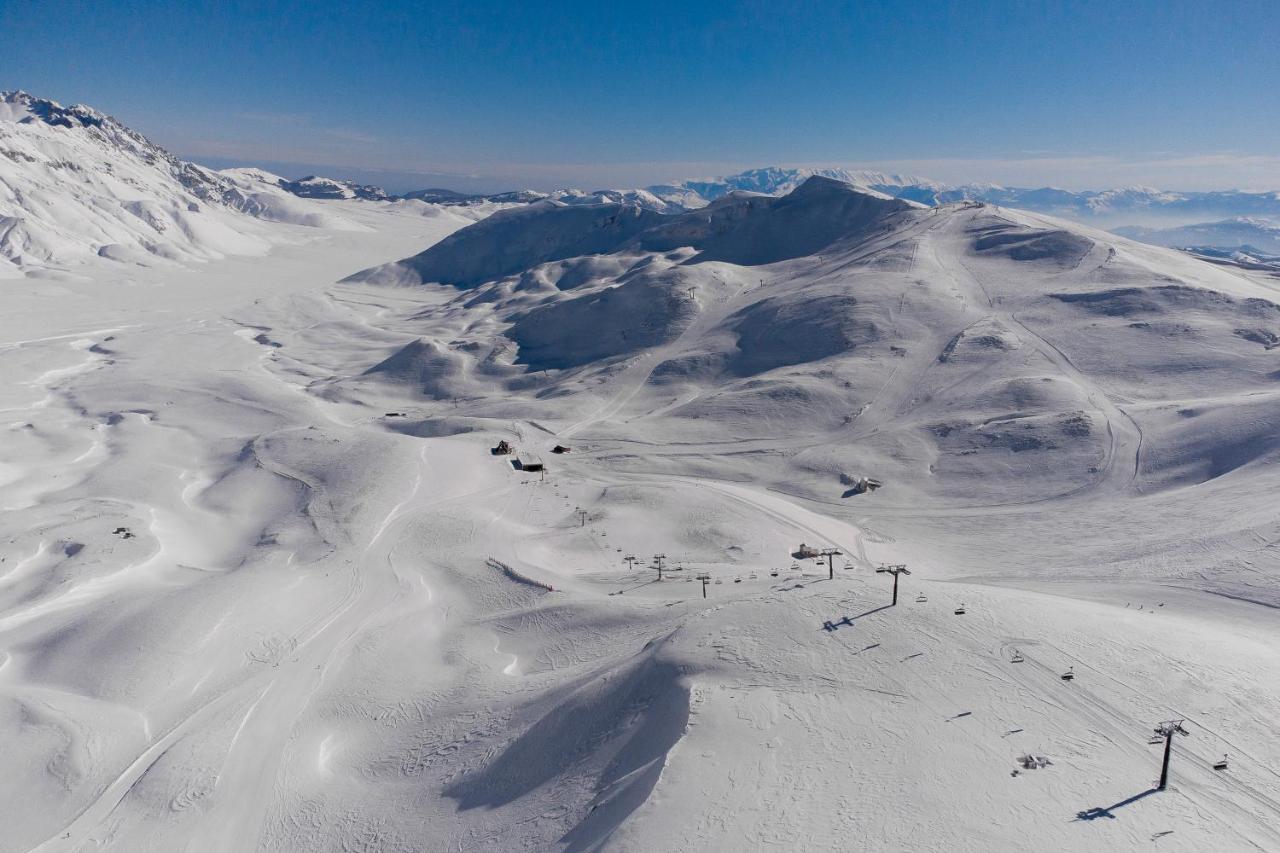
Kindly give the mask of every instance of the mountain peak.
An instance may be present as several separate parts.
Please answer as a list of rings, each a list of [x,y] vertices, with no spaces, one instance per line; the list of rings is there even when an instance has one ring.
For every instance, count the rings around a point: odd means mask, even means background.
[[[147,265],[159,262],[216,258],[229,254],[254,254],[266,251],[270,243],[251,218],[307,225],[322,225],[347,230],[357,227],[339,217],[313,210],[248,170],[221,173],[183,160],[111,116],[83,104],[68,107],[21,90],[0,91],[0,174],[0,260],[18,269],[98,257]]]

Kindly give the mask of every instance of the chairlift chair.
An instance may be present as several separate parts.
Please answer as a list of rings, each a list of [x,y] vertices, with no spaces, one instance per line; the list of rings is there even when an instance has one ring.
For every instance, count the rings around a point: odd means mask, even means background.
[[[1228,757],[1225,753],[1221,759],[1213,763],[1212,768],[1217,771],[1220,771],[1228,769]]]
[[[1019,663],[1024,662],[1024,658],[1018,650],[1014,649],[1012,654],[1011,661],[1013,663]]]
[[[920,592],[915,599],[916,603],[926,603],[928,600],[926,594]]]
[[[1069,667],[1068,671],[1060,676],[1061,680],[1068,681],[1074,681],[1074,676],[1073,667]]]
[[[963,615],[967,612],[963,604],[962,604],[954,611],[955,615]]]

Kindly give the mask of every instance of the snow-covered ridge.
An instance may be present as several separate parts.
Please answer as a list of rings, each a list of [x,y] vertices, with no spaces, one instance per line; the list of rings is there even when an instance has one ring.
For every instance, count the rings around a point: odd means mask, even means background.
[[[917,204],[853,186],[833,178],[812,176],[783,197],[737,192],[721,197],[702,209],[666,216],[640,204],[629,203],[572,204],[557,200],[507,209],[458,232],[416,256],[360,273],[353,280],[399,284],[436,282],[470,287],[551,261],[581,256],[624,252],[695,250],[697,260],[720,260],[743,265],[759,265],[813,254],[839,241],[864,234],[869,227],[882,226],[892,215],[920,208]]]
[[[359,184],[348,180],[340,180],[312,175],[295,180],[279,179],[279,186],[292,194],[305,198],[325,199],[385,201],[394,199],[379,187]]]
[[[1028,188],[985,183],[949,184],[918,176],[838,168],[796,168],[764,167],[722,177],[684,180],[637,189],[594,190],[562,189],[546,192],[527,190],[481,195],[459,193],[448,189],[427,189],[407,193],[403,196],[445,205],[518,204],[549,200],[570,204],[624,203],[666,213],[697,209],[733,192],[744,191],[770,195],[785,195],[811,177],[824,177],[931,206],[964,201],[978,201],[1093,222],[1132,222],[1135,217],[1165,217],[1182,221],[1199,216],[1232,217],[1280,217],[1280,193],[1231,191],[1185,192],[1137,186],[1099,190],[1075,191],[1052,187]],[[363,187],[354,197],[378,198],[386,194],[375,187]],[[335,179],[309,179],[354,190],[357,185]]]
[[[1198,223],[1169,228],[1152,228],[1136,226],[1117,228],[1115,232],[1135,240],[1170,247],[1209,246],[1226,249],[1250,246],[1262,252],[1280,253],[1280,227],[1264,219],[1243,217],[1212,222]]]
[[[262,221],[341,229],[359,228],[334,212],[315,207],[281,190],[269,176],[256,170],[216,171],[182,160],[112,117],[84,105],[66,106],[19,91],[0,92],[0,278],[35,269],[81,262],[97,257],[140,264],[199,261],[235,254],[261,254],[282,237]]]

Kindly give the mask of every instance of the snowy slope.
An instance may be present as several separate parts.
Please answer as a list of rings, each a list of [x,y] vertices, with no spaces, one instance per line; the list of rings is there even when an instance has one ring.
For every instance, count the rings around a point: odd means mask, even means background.
[[[332,231],[263,259],[224,259],[192,270],[129,272],[133,287],[14,281],[0,332],[7,424],[0,459],[0,739],[11,748],[0,787],[0,851],[836,850],[917,851],[1280,850],[1280,676],[1277,672],[1276,365],[1280,308],[1269,280],[1040,215],[969,203],[926,209],[819,177],[780,197],[731,193],[703,210],[668,217],[631,206],[539,204],[498,214],[421,203],[331,202],[368,230]],[[1183,718],[1168,791],[1151,790],[1160,762],[1150,727]],[[832,568],[792,555],[800,543],[838,549]],[[908,564],[897,608],[879,564]],[[885,483],[871,494],[851,488],[865,475]],[[513,457],[490,453],[500,438],[517,446]]]
[[[84,106],[67,107],[20,92],[0,92],[0,256],[0,276],[10,277],[28,270],[82,262],[95,257],[130,263],[187,262],[240,254],[262,254],[283,237],[262,221],[328,228],[359,228],[339,214],[314,207],[259,179],[263,173],[247,170],[223,174],[180,160],[111,117]]]

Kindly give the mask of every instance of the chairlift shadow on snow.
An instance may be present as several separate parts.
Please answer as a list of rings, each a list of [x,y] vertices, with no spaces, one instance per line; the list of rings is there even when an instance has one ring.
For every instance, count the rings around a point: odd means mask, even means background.
[[[852,627],[855,621],[862,618],[884,610],[890,609],[893,605],[883,605],[852,617],[846,615],[835,621],[827,620],[823,622],[821,629],[830,633],[844,626]]]
[[[1159,792],[1159,788],[1151,788],[1107,807],[1096,807],[1078,812],[1075,817],[1075,821],[1091,821],[1102,818],[1116,819],[1115,810],[1131,804],[1151,795]]]

